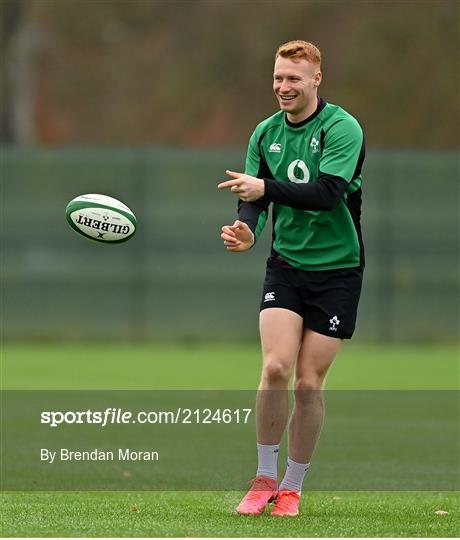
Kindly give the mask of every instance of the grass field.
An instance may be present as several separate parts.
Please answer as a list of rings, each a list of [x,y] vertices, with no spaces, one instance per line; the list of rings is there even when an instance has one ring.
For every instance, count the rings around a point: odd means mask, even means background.
[[[346,537],[392,537],[455,537],[458,533],[458,501],[453,494],[440,493],[388,492],[324,492],[308,493],[304,491],[300,517],[294,519],[274,518],[268,515],[244,517],[233,512],[241,494],[233,492],[198,492],[188,493],[177,492],[139,493],[55,493],[15,494],[6,496],[5,515],[6,521],[5,534],[11,536],[82,536],[86,537],[113,536],[233,537],[278,537],[313,537],[317,536]],[[448,515],[434,514],[439,509],[449,511]]]
[[[306,479],[300,518],[278,520],[267,515],[247,518],[235,515],[234,508],[243,492],[11,492],[2,494],[2,536],[218,536],[290,536],[294,537],[323,536],[406,536],[456,537],[459,529],[458,492],[343,492],[309,491]],[[260,367],[260,352],[257,344],[161,345],[37,345],[7,344],[2,347],[2,388],[9,389],[251,389],[256,388]],[[458,356],[455,347],[384,347],[347,344],[332,369],[327,384],[328,389],[364,389],[451,390],[459,388]],[[439,516],[439,510],[449,513]]]
[[[259,344],[200,344],[186,345],[164,344],[142,345],[116,344],[68,345],[40,345],[4,344],[2,350],[2,364],[3,388],[12,389],[234,389],[257,389],[261,362]],[[327,389],[408,389],[457,389],[459,385],[459,371],[458,352],[456,346],[392,346],[386,347],[346,343],[331,369],[327,383]]]

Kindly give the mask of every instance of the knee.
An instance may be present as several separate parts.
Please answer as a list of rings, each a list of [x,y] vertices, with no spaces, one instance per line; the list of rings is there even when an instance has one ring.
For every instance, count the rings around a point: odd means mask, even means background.
[[[294,393],[297,406],[298,405],[305,406],[309,406],[315,403],[322,401],[322,379],[313,375],[312,376],[304,377],[296,379],[294,387]]]
[[[310,375],[306,377],[297,378],[295,382],[294,389],[297,392],[309,392],[320,391],[322,388],[322,379],[316,375]]]
[[[290,376],[290,370],[282,360],[273,358],[275,359],[270,359],[266,362],[262,372],[262,380],[270,386],[277,385],[283,385],[287,386]]]

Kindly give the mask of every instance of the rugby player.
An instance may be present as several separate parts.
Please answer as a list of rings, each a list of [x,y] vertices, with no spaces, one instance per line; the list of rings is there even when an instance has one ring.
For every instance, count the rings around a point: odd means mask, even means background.
[[[339,350],[342,340],[351,338],[354,331],[364,267],[364,252],[360,226],[361,202],[361,171],[365,154],[363,132],[357,120],[345,110],[318,97],[318,88],[322,80],[320,51],[313,43],[297,40],[281,45],[276,52],[273,79],[273,89],[281,110],[259,124],[250,139],[244,173],[226,171],[231,179],[219,184],[219,189],[230,189],[238,198],[238,218],[233,224],[222,227],[221,239],[229,252],[243,252],[250,249],[261,234],[271,204],[272,210],[273,234],[271,253],[268,259],[260,309],[260,330],[263,358],[263,364],[256,405],[258,468],[252,487],[236,509],[239,514],[261,514],[270,501],[274,501],[272,516],[297,516],[302,486],[323,423],[324,409],[322,390],[327,372]],[[295,403],[288,427],[288,460],[286,473],[279,486],[277,479],[277,458],[281,438],[288,422],[288,384],[293,371]]]

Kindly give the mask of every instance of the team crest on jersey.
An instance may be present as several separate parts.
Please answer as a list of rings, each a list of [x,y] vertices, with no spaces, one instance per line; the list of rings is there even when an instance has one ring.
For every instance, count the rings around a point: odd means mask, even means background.
[[[280,153],[281,151],[281,144],[279,143],[272,143],[269,148],[269,152]]]
[[[314,136],[311,141],[310,146],[312,149],[312,150],[314,153],[319,151],[319,147],[320,143]]]

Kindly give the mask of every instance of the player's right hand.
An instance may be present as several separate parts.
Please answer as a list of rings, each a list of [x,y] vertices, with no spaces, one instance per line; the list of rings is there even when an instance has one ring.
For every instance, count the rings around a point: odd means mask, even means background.
[[[254,235],[248,225],[238,220],[236,220],[233,225],[227,225],[222,227],[221,237],[228,251],[236,252],[240,252],[248,250],[254,245],[255,241]]]

